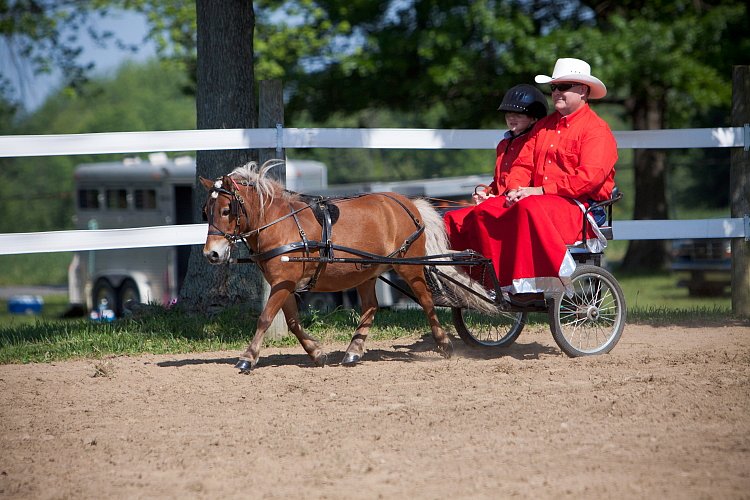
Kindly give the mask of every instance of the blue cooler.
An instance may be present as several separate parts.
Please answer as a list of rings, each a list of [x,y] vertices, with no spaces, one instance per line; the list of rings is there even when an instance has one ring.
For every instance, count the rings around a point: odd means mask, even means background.
[[[43,304],[43,300],[41,296],[25,295],[20,295],[16,296],[11,296],[8,300],[8,311],[12,314],[25,314],[32,315],[41,313]]]

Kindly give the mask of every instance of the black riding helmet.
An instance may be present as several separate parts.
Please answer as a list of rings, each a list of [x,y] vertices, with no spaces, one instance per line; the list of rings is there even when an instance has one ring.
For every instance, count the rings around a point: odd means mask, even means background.
[[[548,115],[548,106],[546,98],[542,92],[533,85],[525,84],[521,84],[513,87],[506,92],[498,111],[521,113],[539,119]]]

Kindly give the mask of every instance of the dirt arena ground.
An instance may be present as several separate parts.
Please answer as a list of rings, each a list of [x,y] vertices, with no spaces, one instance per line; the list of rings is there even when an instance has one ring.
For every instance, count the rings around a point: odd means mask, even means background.
[[[582,360],[562,356],[547,330],[526,331],[506,354],[475,354],[456,339],[456,357],[446,361],[432,352],[432,338],[409,338],[369,344],[364,363],[351,369],[337,365],[345,345],[328,345],[334,363],[322,369],[312,367],[301,348],[267,348],[255,373],[240,377],[233,368],[238,352],[132,357],[0,367],[0,498],[510,498],[750,498],[750,329],[745,325],[701,327],[654,327],[630,324],[612,354]]]

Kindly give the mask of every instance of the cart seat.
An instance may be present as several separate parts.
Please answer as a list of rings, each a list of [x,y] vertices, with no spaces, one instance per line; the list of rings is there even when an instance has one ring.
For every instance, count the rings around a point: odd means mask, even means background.
[[[593,212],[602,212],[606,213],[606,217],[602,224],[599,224],[599,229],[606,240],[612,240],[613,236],[612,223],[613,219],[612,214],[612,208],[613,204],[619,201],[624,195],[615,186],[610,199],[599,202],[592,203],[583,214],[582,219],[582,234],[586,236],[588,227],[590,223],[587,216]],[[593,254],[586,245],[584,241],[575,245],[568,245],[568,250],[578,262],[590,262],[592,257],[597,266],[601,253]]]

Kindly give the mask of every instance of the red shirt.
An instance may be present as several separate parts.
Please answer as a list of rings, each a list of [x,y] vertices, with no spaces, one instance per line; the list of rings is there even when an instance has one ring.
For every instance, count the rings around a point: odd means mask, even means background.
[[[518,156],[525,144],[531,136],[531,130],[527,131],[514,138],[510,132],[506,132],[503,139],[498,144],[496,148],[496,161],[495,172],[493,181],[490,185],[488,192],[495,195],[499,195],[505,193],[506,189],[506,179],[512,165]]]
[[[555,194],[576,199],[585,202],[591,199],[599,201],[610,198],[614,186],[615,164],[618,158],[616,141],[608,125],[586,104],[568,116],[562,116],[558,111],[538,121],[504,181],[508,190],[531,186],[542,186],[545,194]]]

